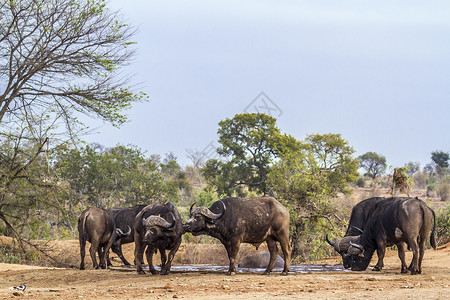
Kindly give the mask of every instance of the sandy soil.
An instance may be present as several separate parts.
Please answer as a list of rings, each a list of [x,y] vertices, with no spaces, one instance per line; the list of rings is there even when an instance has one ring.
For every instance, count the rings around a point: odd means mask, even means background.
[[[450,299],[450,243],[435,250],[426,250],[422,275],[405,275],[400,273],[400,264],[395,251],[388,251],[385,261],[385,269],[380,272],[367,271],[363,272],[328,272],[293,274],[285,276],[275,273],[265,277],[259,273],[239,273],[234,276],[227,276],[221,272],[171,272],[168,276],[152,275],[138,275],[134,269],[126,269],[119,266],[117,259],[112,262],[116,267],[106,270],[98,270],[88,269],[83,271],[73,268],[42,267],[7,264],[0,264],[0,299],[22,298],[27,299],[167,299],[175,298],[196,299],[250,299],[254,298],[307,299],[359,299],[363,298],[404,299]],[[77,241],[57,241],[54,246],[62,251],[67,263],[79,264]],[[194,249],[197,253],[202,252],[212,260],[226,261],[221,245],[209,245],[211,249],[200,250],[201,246]],[[313,263],[317,264],[339,264],[341,260],[337,257]],[[7,288],[24,284],[28,285],[25,292],[15,292]],[[125,256],[132,261],[132,245],[125,245]],[[188,245],[180,252],[193,251]],[[87,266],[91,265],[90,257],[87,257]],[[411,253],[407,253],[407,259],[411,260]],[[374,258],[371,265],[375,264]]]

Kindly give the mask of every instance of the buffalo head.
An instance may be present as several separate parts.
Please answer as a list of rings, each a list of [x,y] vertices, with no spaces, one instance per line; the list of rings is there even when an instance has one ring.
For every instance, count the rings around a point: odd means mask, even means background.
[[[200,233],[208,228],[209,224],[213,224],[215,220],[220,219],[224,215],[226,208],[225,204],[221,201],[217,201],[222,205],[222,210],[219,214],[214,213],[209,209],[205,207],[197,207],[193,210],[195,203],[191,205],[190,210],[190,217],[187,221],[183,226],[183,229],[187,232],[191,232],[195,235]]]
[[[370,262],[374,250],[368,251],[365,250],[364,246],[362,246],[359,241],[355,242],[350,242],[350,246],[347,251],[347,256],[348,254],[351,258],[351,270],[354,271],[361,271],[365,270],[368,266]]]
[[[327,235],[326,240],[342,257],[343,261],[343,267],[347,269],[351,267],[351,264],[352,260],[351,255],[347,252],[350,247],[351,242],[356,242],[359,238],[359,236],[346,236],[333,242],[329,240]]]
[[[143,240],[146,244],[150,244],[157,239],[167,235],[168,234],[175,234],[175,231],[173,229],[176,223],[175,216],[171,213],[172,222],[170,223],[160,216],[152,215],[147,218],[142,218],[142,224],[145,228],[145,232]]]
[[[120,248],[122,242],[122,238],[126,238],[127,237],[131,234],[132,230],[130,226],[128,225],[127,224],[128,230],[128,231],[124,233],[120,228],[116,228],[115,236],[111,247],[113,252],[117,253]]]

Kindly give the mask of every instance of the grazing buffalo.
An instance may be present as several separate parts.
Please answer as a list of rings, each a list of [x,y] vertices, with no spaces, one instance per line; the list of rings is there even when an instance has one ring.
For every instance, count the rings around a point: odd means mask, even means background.
[[[81,270],[85,269],[85,265],[84,261],[85,255],[85,249],[86,241],[90,241],[91,245],[89,252],[95,269],[102,268],[106,268],[105,260],[106,254],[112,245],[113,242],[117,235],[114,220],[109,211],[99,208],[92,207],[84,210],[78,220],[78,225],[80,248],[81,261],[80,268]],[[95,252],[97,251],[98,253],[100,264],[97,264]]]
[[[436,248],[435,237],[435,216],[434,211],[418,198],[411,198],[392,198],[381,201],[374,207],[366,223],[364,230],[355,242],[350,242],[350,246],[346,253],[352,256],[351,269],[357,271],[365,270],[369,264],[374,251],[377,250],[379,259],[383,259],[385,252],[385,247],[390,244],[400,244],[404,241],[412,251],[413,255],[412,261],[407,269],[406,265],[404,251],[400,258],[402,265],[401,273],[420,274],[426,243],[431,227],[432,223],[434,223],[430,238],[430,243],[433,248]]]
[[[348,227],[344,238],[339,239],[333,242],[327,239],[326,239],[329,244],[342,256],[343,261],[343,265],[346,269],[351,267],[351,256],[347,254],[347,251],[350,246],[350,241],[356,242],[362,232],[365,227],[367,221],[373,209],[380,201],[385,200],[385,197],[374,197],[367,199],[363,200],[353,207],[350,218]],[[379,260],[377,264],[376,268],[383,265],[383,261]],[[399,249],[400,252],[400,246]]]
[[[181,243],[183,231],[182,224],[182,217],[174,205],[170,201],[164,205],[156,204],[147,206],[140,212],[136,215],[134,226],[135,258],[138,274],[145,274],[142,268],[141,258],[147,245],[146,254],[147,260],[149,267],[149,271],[153,274],[158,274],[152,263],[153,255],[159,249],[161,257],[161,275],[167,275],[170,270],[172,261]],[[169,250],[169,256],[166,255],[166,250]]]
[[[195,235],[205,234],[219,239],[225,247],[230,261],[229,269],[227,273],[229,275],[235,274],[235,265],[241,242],[250,243],[258,247],[261,243],[266,242],[270,253],[270,260],[264,274],[269,274],[273,269],[278,253],[276,241],[280,243],[285,260],[284,265],[283,274],[287,274],[290,266],[290,259],[291,251],[289,241],[289,211],[279,202],[273,198],[269,197],[247,199],[235,198],[227,198],[214,202],[209,209],[205,207],[199,207],[192,209],[195,203],[191,206],[190,213],[190,218],[183,226],[186,232],[191,232]]]
[[[138,205],[133,207],[125,208],[111,209],[110,211],[113,216],[116,226],[117,237],[114,240],[111,249],[114,253],[116,253],[125,265],[130,265],[123,255],[122,250],[122,245],[125,244],[134,242],[134,234],[131,233],[134,231],[134,224],[136,215],[144,208],[148,205]],[[109,267],[111,263],[107,255],[107,261]],[[142,257],[140,260],[142,261]]]

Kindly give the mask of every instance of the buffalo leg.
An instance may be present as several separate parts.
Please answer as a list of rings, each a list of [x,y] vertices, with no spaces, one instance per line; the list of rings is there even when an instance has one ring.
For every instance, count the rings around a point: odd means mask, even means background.
[[[230,241],[228,245],[225,246],[227,251],[230,262],[229,267],[229,271],[228,269],[227,275],[235,275],[236,273],[235,268],[236,260],[239,250],[240,246],[240,242],[238,241]]]
[[[106,254],[104,250],[105,250],[105,246],[103,245],[99,245],[97,252],[98,252],[99,262],[99,266],[101,269],[105,269],[106,267],[106,262],[105,260]]]
[[[106,268],[107,266],[106,261],[106,257],[110,250],[112,246],[113,242],[113,238],[110,238],[107,244],[103,246],[103,251],[101,259],[103,263],[101,264],[102,268]]]
[[[141,242],[140,239],[135,237],[135,251],[134,251],[137,273],[142,275],[145,274],[145,273],[142,268],[143,260],[143,255],[144,249],[146,245]]]
[[[284,268],[282,274],[287,275],[289,271],[290,267],[290,261],[291,249],[289,241],[289,233],[287,232],[284,237],[279,239],[279,240],[281,248],[283,253],[284,259]]]
[[[154,247],[148,246],[145,252],[146,254],[147,261],[149,269],[150,272],[154,275],[158,274],[157,270],[154,268],[153,261],[153,255],[155,251]]]
[[[377,249],[378,261],[377,263],[372,270],[375,271],[381,271],[384,266],[384,262],[383,262],[385,254],[386,245],[383,240],[381,240],[377,242]]]
[[[401,261],[401,273],[407,273],[407,266],[405,258],[405,247],[404,243],[399,243],[398,245],[397,243],[398,251],[398,255]]]
[[[99,247],[99,245],[97,241],[92,241],[91,244],[91,246],[89,250],[90,254],[93,264],[94,269],[98,269],[99,268],[99,264],[98,266],[96,256],[96,251],[98,251]]]
[[[419,240],[419,259],[417,269],[417,273],[421,274],[422,272],[422,263],[423,257],[425,253],[425,249],[426,239],[423,239],[423,238]]]
[[[169,273],[171,266],[172,262],[179,247],[181,243],[181,239],[169,252],[167,262],[162,265],[161,274],[162,275],[166,275]],[[162,257],[162,253],[161,256],[161,260],[163,261]],[[166,252],[163,249],[164,253]]]
[[[159,248],[161,260],[161,268],[162,268],[166,265],[167,261],[167,257],[166,252],[164,248],[165,247],[160,247],[162,248]]]
[[[270,238],[265,242],[267,243],[270,254],[270,258],[269,263],[264,273],[263,274],[265,275],[270,274],[275,264],[278,253],[278,249],[276,243],[276,241]]]
[[[107,267],[113,266],[112,265],[112,264],[109,257],[109,250],[106,254],[106,261]]]
[[[419,255],[419,251],[417,241],[415,238],[409,238],[408,240],[408,244],[410,247],[413,253],[413,257],[410,266],[408,268],[412,275],[420,273],[419,272],[418,265]]]
[[[86,241],[85,239],[80,237],[80,255],[81,257],[80,270],[84,270],[85,268],[85,251]]]
[[[119,259],[120,258],[124,265],[129,266],[131,265],[125,258],[123,255],[122,249],[122,245],[121,245],[115,249],[112,248],[112,249],[113,252],[118,255]],[[109,260],[109,256],[107,256],[108,262],[108,266],[112,265],[111,264]]]
[[[421,239],[419,242],[419,252],[418,269],[418,273],[421,274],[421,271],[422,263],[424,255],[426,243],[426,241],[425,239]]]

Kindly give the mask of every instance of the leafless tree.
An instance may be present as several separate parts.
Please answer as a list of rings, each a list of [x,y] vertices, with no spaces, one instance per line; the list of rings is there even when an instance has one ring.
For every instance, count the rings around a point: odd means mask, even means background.
[[[187,155],[187,156],[191,161],[195,169],[199,169],[202,168],[207,158],[207,157],[206,153],[197,149],[186,149]]]

